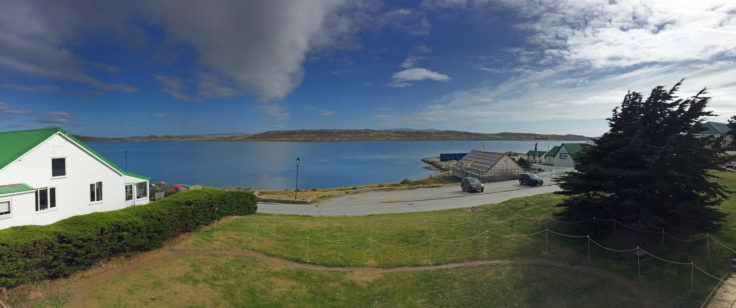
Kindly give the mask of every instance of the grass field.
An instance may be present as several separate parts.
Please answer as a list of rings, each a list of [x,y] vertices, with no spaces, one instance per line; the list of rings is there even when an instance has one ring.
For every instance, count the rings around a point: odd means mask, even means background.
[[[649,257],[638,260],[631,252],[616,253],[588,245],[587,239],[561,237],[544,229],[571,234],[577,232],[568,225],[548,221],[561,197],[553,195],[539,195],[476,208],[433,212],[337,218],[256,215],[223,220],[151,255],[169,254],[173,257],[153,261],[98,282],[96,278],[129,260],[115,260],[106,268],[97,268],[70,278],[31,288],[13,295],[10,303],[49,306],[77,303],[106,306],[143,306],[159,304],[170,306],[310,306],[350,305],[361,306],[556,306],[637,306],[640,300],[628,289],[596,276],[552,267],[523,265],[493,265],[407,272],[372,272],[363,268],[394,268],[398,266],[422,266],[482,260],[506,260],[543,259],[598,268],[646,286],[662,305],[687,307],[698,306],[716,284],[715,280],[686,265],[671,264]],[[618,249],[628,249],[637,245],[662,258],[682,262],[692,262],[719,278],[727,272],[726,265],[733,252],[704,237],[685,242],[655,234],[639,233],[610,225],[605,232],[617,234],[601,244]],[[730,215],[722,231],[712,237],[733,248],[736,244],[736,199],[731,198],[723,203],[722,210]],[[280,260],[335,267],[352,266],[361,268],[345,272],[298,267],[248,255],[232,255],[228,252],[255,251]],[[732,189],[736,189],[736,173],[723,172],[720,180]],[[79,298],[79,288],[90,290]],[[593,239],[601,238],[601,234],[592,234]]]

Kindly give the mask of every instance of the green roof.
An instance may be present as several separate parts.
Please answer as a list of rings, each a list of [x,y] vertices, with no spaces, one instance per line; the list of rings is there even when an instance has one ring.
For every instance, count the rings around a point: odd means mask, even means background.
[[[120,168],[72,135],[60,128],[55,127],[41,129],[17,131],[5,132],[0,132],[0,161],[0,170],[56,133],[60,132],[73,141],[122,174],[142,179],[149,180],[149,178],[124,171]]]
[[[28,185],[24,183],[19,183],[21,184],[16,184],[6,185],[0,186],[0,195],[19,192],[36,190],[35,189]]]
[[[560,146],[555,146],[548,152],[547,153],[547,157],[554,157],[556,155],[560,148]]]
[[[543,156],[546,152],[544,151],[536,151],[536,156],[539,157]],[[534,150],[530,150],[525,154],[528,156],[535,156],[535,152]]]
[[[583,150],[586,145],[587,147],[587,144],[583,143],[563,143],[569,154],[573,155]]]

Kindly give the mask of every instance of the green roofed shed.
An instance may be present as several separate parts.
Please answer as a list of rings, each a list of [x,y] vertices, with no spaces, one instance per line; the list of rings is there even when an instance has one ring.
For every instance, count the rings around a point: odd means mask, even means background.
[[[0,195],[14,193],[22,192],[27,191],[31,191],[35,190],[34,188],[24,183],[20,183],[18,184],[4,185],[0,186]]]

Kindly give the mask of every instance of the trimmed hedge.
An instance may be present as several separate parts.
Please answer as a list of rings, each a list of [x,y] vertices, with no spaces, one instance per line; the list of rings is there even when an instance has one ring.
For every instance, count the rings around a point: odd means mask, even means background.
[[[102,259],[117,255],[144,251],[162,247],[166,240],[182,233],[191,231],[228,215],[246,215],[255,213],[257,208],[257,199],[252,193],[239,191],[207,190],[196,190],[178,194],[143,206],[135,206],[115,211],[95,213],[72,217],[47,226],[23,226],[0,230],[0,288],[9,288],[28,282],[68,276],[75,272],[89,267]]]

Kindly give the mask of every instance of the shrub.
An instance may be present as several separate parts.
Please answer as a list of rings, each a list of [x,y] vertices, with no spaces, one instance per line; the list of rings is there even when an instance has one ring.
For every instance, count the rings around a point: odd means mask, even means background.
[[[401,184],[411,184],[411,181],[408,179],[407,178],[403,179],[400,183]]]
[[[201,225],[210,223],[227,215],[245,215],[255,213],[257,200],[253,193],[216,190],[197,190],[178,194],[146,205],[131,207],[116,211],[95,213],[72,217],[47,226],[22,226],[0,230],[0,287],[9,288],[27,282],[68,276],[77,271],[89,267],[102,259],[117,255],[144,251],[162,247],[166,240],[182,233],[192,231]]]
[[[319,190],[315,187],[313,187],[312,186],[311,191],[317,191]]]

